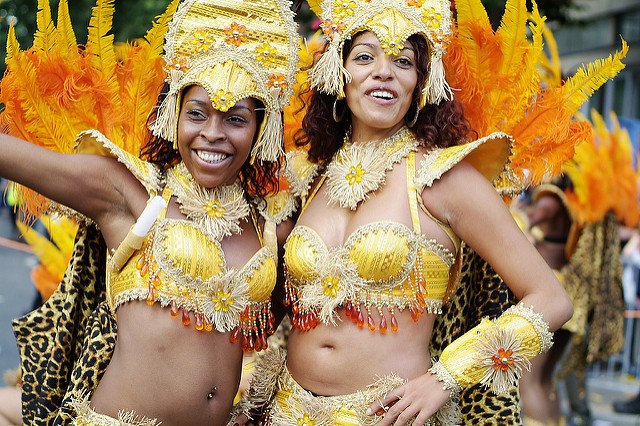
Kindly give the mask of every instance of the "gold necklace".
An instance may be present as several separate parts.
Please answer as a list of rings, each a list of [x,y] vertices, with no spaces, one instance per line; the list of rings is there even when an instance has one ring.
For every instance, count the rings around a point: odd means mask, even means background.
[[[343,144],[327,167],[326,172],[327,196],[330,204],[337,204],[344,208],[355,210],[360,202],[365,200],[369,193],[376,191],[385,181],[387,171],[391,170],[395,164],[403,159],[412,151],[416,151],[419,145],[418,141],[408,128],[404,127],[393,135],[383,140],[355,144],[350,141],[347,135]]]
[[[204,233],[214,240],[218,241],[227,236],[241,233],[240,220],[247,218],[250,212],[250,207],[244,196],[244,190],[238,182],[228,185],[208,189],[201,186],[196,182],[184,164],[181,162],[169,170],[167,176],[167,184],[172,191],[176,198],[180,211],[201,228]]]

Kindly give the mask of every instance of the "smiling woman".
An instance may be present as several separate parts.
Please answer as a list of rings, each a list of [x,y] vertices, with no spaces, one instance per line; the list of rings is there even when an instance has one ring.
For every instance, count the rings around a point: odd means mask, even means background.
[[[7,135],[1,135],[0,174],[21,183],[89,217],[98,226],[108,249],[105,298],[94,301],[80,300],[75,307],[66,302],[71,295],[92,296],[88,282],[76,281],[71,273],[46,305],[16,322],[17,335],[23,353],[24,395],[23,413],[27,424],[70,423],[88,425],[156,424],[227,425],[240,379],[243,351],[265,350],[267,336],[273,331],[270,295],[276,281],[278,244],[276,219],[266,213],[269,193],[275,191],[282,147],[282,109],[290,96],[296,68],[297,36],[288,0],[183,0],[172,17],[164,46],[167,75],[165,87],[149,120],[151,135],[139,157],[128,152],[97,130],[85,130],[77,137],[77,154],[59,154]],[[83,340],[81,353],[55,352],[53,360],[30,345],[36,340],[52,345],[57,341],[67,341],[73,328]],[[51,375],[50,363],[70,369],[46,383],[61,383],[59,388],[46,388],[39,377]],[[94,307],[87,321],[74,325],[75,311]],[[99,274],[104,265],[98,261],[88,269]],[[78,246],[78,253],[92,253],[97,248]],[[52,320],[56,325],[43,330],[38,324]],[[8,74],[21,72],[16,61]],[[256,52],[269,50],[269,61]],[[87,279],[104,279],[88,273]]]
[[[353,140],[381,140],[397,132],[402,125],[411,105],[413,93],[417,85],[418,77],[416,55],[416,50],[408,40],[397,55],[388,56],[385,52],[375,34],[367,32],[356,35],[345,62],[345,68],[351,77],[351,82],[346,85],[346,101],[351,113],[353,127],[360,132],[369,131],[352,135]],[[361,121],[372,122],[374,126],[362,126]]]
[[[451,26],[450,0],[354,0],[349,2],[325,0],[309,2],[320,18],[329,46],[309,73],[313,94],[296,143],[307,150],[288,154],[290,185],[303,202],[299,217],[285,245],[284,304],[288,306],[293,327],[285,353],[269,353],[256,369],[250,400],[252,408],[261,408],[263,425],[452,425],[461,423],[456,396],[464,388],[481,383],[500,394],[515,383],[531,359],[551,345],[551,332],[571,317],[571,304],[553,273],[520,231],[491,182],[502,174],[509,158],[511,138],[500,132],[472,142],[466,139],[472,132],[445,79],[442,58]],[[461,266],[463,241],[490,263],[521,302],[493,319],[485,318],[477,326],[448,345],[437,362],[432,362],[430,350],[435,322],[456,285]]]
[[[178,124],[178,150],[183,161],[194,177],[203,186],[208,188],[231,184],[235,182],[248,158],[254,141],[258,125],[257,102],[254,98],[241,99],[235,105],[225,112],[219,111],[213,107],[207,91],[202,86],[192,86],[185,90],[182,101],[182,107]]]

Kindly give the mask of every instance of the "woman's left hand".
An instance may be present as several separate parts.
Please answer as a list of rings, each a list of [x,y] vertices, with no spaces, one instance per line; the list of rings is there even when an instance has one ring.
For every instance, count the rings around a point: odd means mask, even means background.
[[[415,419],[414,425],[419,426],[424,425],[450,398],[450,391],[443,389],[443,383],[437,380],[436,376],[431,373],[427,373],[389,392],[384,398],[371,405],[368,411],[369,415],[383,415],[382,419],[378,426],[405,426],[410,420]]]

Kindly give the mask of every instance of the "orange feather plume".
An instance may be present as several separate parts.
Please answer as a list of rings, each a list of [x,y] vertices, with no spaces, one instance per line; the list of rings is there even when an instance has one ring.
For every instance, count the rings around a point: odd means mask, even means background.
[[[604,83],[615,76],[624,66],[622,60],[627,54],[628,46],[623,39],[621,51],[606,59],[593,62],[581,68],[563,85],[542,87],[539,64],[548,63],[543,54],[543,40],[552,37],[538,11],[536,2],[532,0],[532,9],[527,17],[526,0],[508,0],[500,27],[494,32],[480,0],[457,0],[456,4],[458,13],[457,26],[444,60],[448,81],[456,90],[456,98],[464,105],[466,118],[481,137],[495,131],[504,131],[515,138],[511,167],[524,179],[526,169],[527,184],[539,183],[543,178],[558,174],[563,164],[572,158],[577,144],[591,137],[591,127],[572,118],[583,102]],[[531,35],[527,38],[527,24]]]
[[[637,172],[633,166],[632,147],[628,133],[620,127],[614,112],[611,116],[612,129],[608,129],[602,116],[592,109],[591,116],[593,128],[593,138],[577,146],[574,158],[564,166],[564,170],[571,180],[573,185],[573,190],[567,190],[567,197],[580,223],[593,223],[599,221],[610,211],[614,213],[621,222],[630,227],[636,227],[640,218],[640,209],[638,205]]]
[[[144,38],[124,45],[115,45],[111,32],[115,0],[98,0],[92,12],[86,49],[78,45],[72,29],[67,0],[59,0],[57,26],[53,22],[48,0],[38,0],[37,27],[33,46],[25,51],[21,50],[12,27],[9,31],[7,46],[7,71],[0,84],[0,102],[5,103],[5,109],[0,115],[0,125],[13,135],[43,147],[63,153],[73,153],[76,135],[83,130],[97,129],[127,151],[137,156],[148,134],[146,126],[147,118],[155,104],[166,75],[163,69],[162,48],[165,33],[180,0],[173,0],[165,13],[160,16]],[[21,188],[27,212],[33,217],[39,216],[48,209],[49,201],[25,188]]]
[[[310,39],[300,39],[299,63],[298,65],[300,70],[297,75],[294,90],[294,94],[291,96],[289,105],[284,108],[285,148],[286,152],[298,149],[295,145],[294,140],[295,133],[302,128],[302,120],[306,113],[308,103],[311,93],[307,82],[308,70],[314,63],[314,56],[324,49],[325,42],[321,31],[317,31]]]

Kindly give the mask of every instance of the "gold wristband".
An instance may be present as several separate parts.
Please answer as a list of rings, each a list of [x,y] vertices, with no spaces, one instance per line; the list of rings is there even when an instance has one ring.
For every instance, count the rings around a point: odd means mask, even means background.
[[[498,394],[506,392],[520,378],[523,369],[530,369],[530,359],[550,348],[552,344],[552,335],[542,317],[531,309],[521,304],[510,308],[494,321],[484,318],[480,324],[457,339],[445,348],[439,361],[429,370],[443,382],[445,388],[454,391],[480,383],[488,387]]]

